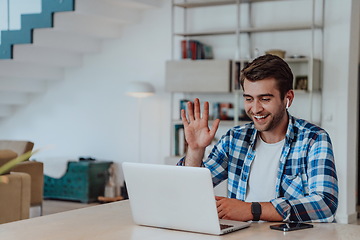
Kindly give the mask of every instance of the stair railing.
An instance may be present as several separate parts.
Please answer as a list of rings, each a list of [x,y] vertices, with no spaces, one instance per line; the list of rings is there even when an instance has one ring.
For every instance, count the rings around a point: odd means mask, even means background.
[[[41,13],[41,0],[0,0],[0,45],[1,43],[1,31],[15,30],[21,28],[21,15],[24,14]]]

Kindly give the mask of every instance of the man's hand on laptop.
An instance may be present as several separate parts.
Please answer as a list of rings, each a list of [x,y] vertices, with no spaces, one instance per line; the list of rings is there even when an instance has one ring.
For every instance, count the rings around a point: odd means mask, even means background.
[[[248,221],[253,219],[253,216],[251,212],[251,203],[245,202],[235,199],[216,196],[216,200],[217,204],[218,215],[220,219],[234,220],[241,221]]]
[[[216,196],[216,201],[219,219],[223,219],[241,221],[248,221],[253,220],[253,216],[251,212],[251,202],[244,202],[240,200],[235,199]],[[261,213],[260,220],[267,221],[283,221],[282,216],[278,213],[274,207],[271,202],[260,202],[262,208]]]

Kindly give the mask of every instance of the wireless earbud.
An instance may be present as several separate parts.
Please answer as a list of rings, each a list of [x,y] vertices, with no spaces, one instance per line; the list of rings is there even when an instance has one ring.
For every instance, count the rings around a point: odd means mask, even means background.
[[[290,108],[289,107],[289,99],[287,97],[286,109]]]

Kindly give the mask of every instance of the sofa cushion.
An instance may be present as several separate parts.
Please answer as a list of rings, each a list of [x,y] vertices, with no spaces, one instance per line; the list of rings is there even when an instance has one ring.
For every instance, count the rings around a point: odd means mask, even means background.
[[[11,150],[4,149],[6,150],[0,150],[0,166],[4,165],[5,164],[9,161],[17,157],[18,156],[17,153]],[[11,171],[9,170],[6,172],[2,174],[7,174]]]
[[[34,143],[29,141],[15,140],[0,140],[0,149],[9,149],[13,151],[19,155],[17,156],[19,156],[33,149]]]

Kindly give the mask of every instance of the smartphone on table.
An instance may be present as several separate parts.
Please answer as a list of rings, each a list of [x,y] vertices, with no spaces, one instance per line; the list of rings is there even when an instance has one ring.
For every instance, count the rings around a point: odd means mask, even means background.
[[[313,225],[304,223],[280,223],[282,224],[271,225],[270,228],[276,230],[284,231],[284,232],[297,230],[309,228],[313,228]]]

